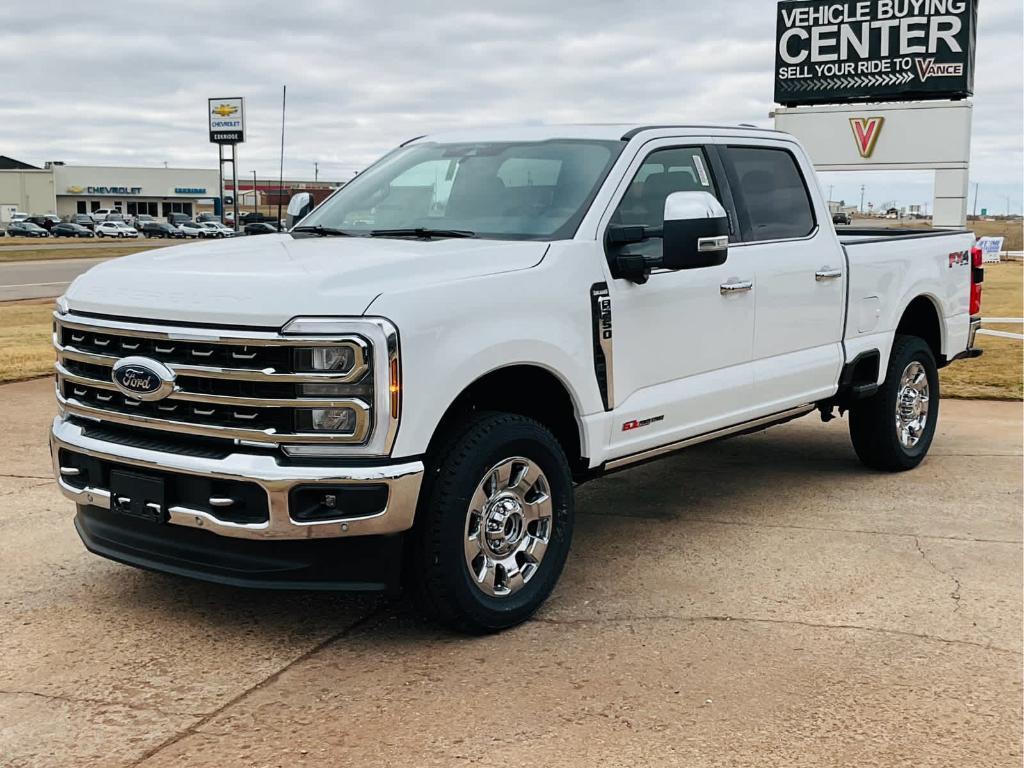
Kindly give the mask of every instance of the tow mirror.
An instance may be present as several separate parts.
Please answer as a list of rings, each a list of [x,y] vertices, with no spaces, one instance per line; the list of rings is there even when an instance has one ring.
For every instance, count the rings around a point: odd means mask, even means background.
[[[307,215],[313,209],[313,197],[307,192],[301,192],[294,195],[290,200],[287,209],[287,218],[286,225],[288,229]]]
[[[727,259],[729,238],[729,225],[727,213],[719,201],[707,191],[683,191],[669,194],[665,200],[663,234],[663,254],[660,266],[665,269],[678,270],[716,266],[724,263]]]

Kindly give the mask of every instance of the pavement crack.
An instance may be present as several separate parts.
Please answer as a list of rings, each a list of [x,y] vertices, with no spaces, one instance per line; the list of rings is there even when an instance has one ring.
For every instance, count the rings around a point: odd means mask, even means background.
[[[52,476],[48,475],[39,476],[35,475],[28,475],[4,473],[0,473],[0,478],[13,479],[26,479],[47,480],[52,481]]]
[[[136,768],[157,754],[189,736],[198,734],[200,729],[225,711],[254,693],[273,683],[291,668],[312,656],[342,638],[364,626],[381,612],[382,608],[379,604],[362,617],[308,649],[269,675],[250,686],[220,706],[205,714],[197,721],[146,751],[126,767]]]
[[[654,614],[636,616],[572,619],[557,619],[538,617],[530,619],[530,623],[558,625],[613,624],[626,624],[638,622],[672,621],[687,623],[716,622],[727,622],[800,626],[815,629],[856,631],[879,634],[889,636],[905,637],[957,646],[968,646],[987,651],[993,651],[1019,657],[1023,655],[1021,651],[982,643],[902,630],[851,624],[833,623],[821,623],[788,619],[777,619],[723,615],[708,615],[688,616],[673,614]]]
[[[51,701],[57,701],[72,704],[85,704],[108,707],[123,707],[133,709],[142,709],[162,715],[172,717],[199,717],[198,713],[173,711],[144,705],[141,706],[134,702],[125,702],[85,697],[69,696],[61,694],[46,693],[32,690],[10,689],[0,689],[0,695],[10,695],[15,696],[19,695],[36,697]]]
[[[914,539],[915,546],[922,559],[936,572],[943,576],[952,580],[954,587],[950,595],[954,603],[953,613],[955,613],[960,609],[961,590],[962,586],[960,581],[956,576],[949,572],[938,567],[934,561],[930,558],[922,547],[919,538],[915,536]]]
[[[53,482],[52,479],[36,478],[42,481],[45,480],[45,482],[34,483],[29,485],[25,488],[20,488],[0,493],[0,497],[4,497],[21,493],[31,489],[40,488],[49,485]]]

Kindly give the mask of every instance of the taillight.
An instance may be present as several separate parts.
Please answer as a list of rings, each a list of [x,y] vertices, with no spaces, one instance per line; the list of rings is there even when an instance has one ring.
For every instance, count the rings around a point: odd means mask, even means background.
[[[983,253],[980,247],[974,246],[971,250],[971,276],[970,299],[970,313],[972,316],[980,314],[981,309],[982,289],[982,284],[984,279],[983,258]]]

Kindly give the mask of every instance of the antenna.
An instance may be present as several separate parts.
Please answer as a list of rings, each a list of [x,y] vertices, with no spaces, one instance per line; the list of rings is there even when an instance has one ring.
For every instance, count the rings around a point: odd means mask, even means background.
[[[283,184],[283,169],[285,138],[285,124],[286,102],[286,85],[282,85],[282,111],[281,134],[281,143],[279,173],[278,205],[277,210],[277,218],[279,228],[282,218],[282,206]]]

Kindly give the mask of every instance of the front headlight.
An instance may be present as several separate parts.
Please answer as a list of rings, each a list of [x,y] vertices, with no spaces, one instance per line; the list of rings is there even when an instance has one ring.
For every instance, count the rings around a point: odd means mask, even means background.
[[[290,344],[290,368],[296,374],[295,395],[306,400],[294,412],[294,428],[297,433],[337,435],[338,440],[316,445],[286,444],[281,447],[290,456],[317,457],[364,455],[388,455],[396,435],[401,401],[401,376],[397,329],[388,320],[381,318],[298,317],[285,324],[281,331],[286,336],[297,337]]]

